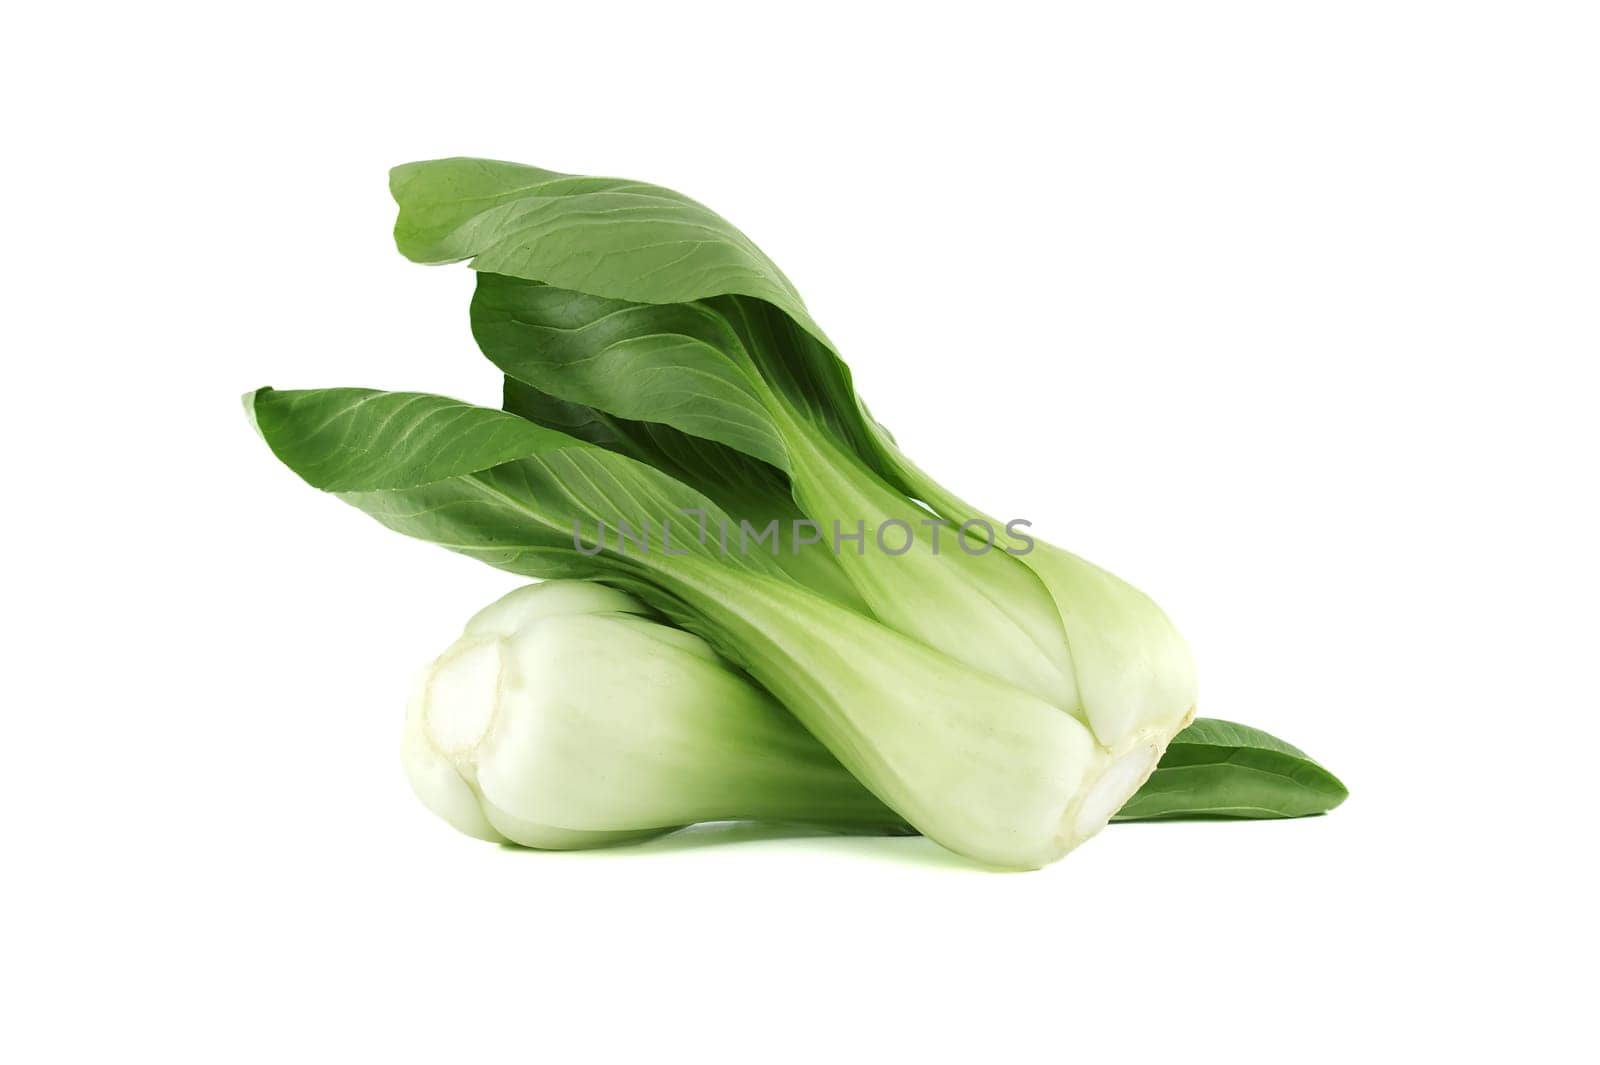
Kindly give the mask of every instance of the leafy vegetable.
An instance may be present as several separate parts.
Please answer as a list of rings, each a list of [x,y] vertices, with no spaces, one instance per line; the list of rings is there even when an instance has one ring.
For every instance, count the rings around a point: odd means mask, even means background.
[[[1150,599],[1107,572],[969,506],[909,462],[855,394],[850,373],[783,273],[742,234],[702,205],[658,186],[461,158],[398,167],[392,174],[399,248],[418,262],[470,261],[479,272],[471,319],[480,346],[507,378],[503,412],[427,394],[348,389],[250,393],[245,407],[272,451],[304,479],[398,530],[525,576],[602,582],[612,590],[562,583],[490,609],[430,673],[413,707],[406,754],[415,782],[433,807],[473,834],[557,847],[629,837],[708,816],[779,816],[883,822],[885,809],[954,851],[996,866],[1029,869],[1053,860],[1100,829],[1140,786],[1195,711],[1195,680],[1186,645]],[[1239,735],[1222,771],[1220,744],[1183,744],[1183,770],[1204,786],[1206,812],[1327,803],[1328,785],[1269,737]],[[1271,765],[1320,797],[1245,788],[1233,774]],[[640,783],[635,791],[586,787],[581,766],[603,765]],[[584,679],[646,710],[636,735]],[[764,750],[778,767],[764,784],[749,772]],[[1153,817],[1186,812],[1171,795],[1150,805]]]
[[[626,419],[656,423],[736,449],[785,473],[799,509],[825,529],[893,529],[913,544],[902,553],[872,540],[837,555],[853,586],[879,621],[987,673],[1009,680],[1087,722],[1101,743],[1116,745],[1140,735],[1156,753],[1193,712],[1194,676],[1187,649],[1162,612],[1138,591],[1081,559],[1042,543],[1013,555],[955,530],[1005,526],[962,502],[905,459],[856,398],[848,370],[783,273],[736,229],[701,205],[670,190],[637,182],[572,176],[508,163],[451,158],[396,167],[390,184],[400,208],[395,237],[402,252],[418,262],[470,261],[480,274],[473,306],[473,331],[486,355],[510,376],[548,395]]]
[[[293,392],[262,389],[245,398],[258,427],[276,455],[314,486],[335,492],[390,527],[527,576],[595,578],[629,590],[742,665],[883,802],[923,833],[955,851],[998,867],[1031,868],[1051,861],[1100,828],[1155,764],[1153,748],[1115,750],[1101,746],[1078,720],[1019,688],[970,668],[798,584],[764,554],[720,555],[713,544],[686,537],[675,552],[632,553],[627,544],[591,533],[601,519],[657,531],[686,509],[703,509],[714,521],[727,518],[713,502],[650,466],[503,413],[432,396],[351,389]],[[473,442],[476,451],[440,447],[444,435]]]
[[[760,819],[813,823],[847,831],[906,832],[909,827],[862,786],[776,702],[697,637],[649,618],[647,607],[627,594],[587,582],[551,581],[519,588],[475,615],[461,636],[420,678],[407,713],[402,758],[415,792],[430,809],[468,836],[547,849],[595,847],[644,838],[698,821]],[[1335,806],[1344,793],[1335,779],[1290,747],[1254,729],[1201,719],[1180,734],[1149,781],[1118,815],[1117,820],[1203,816],[1294,817]],[[1276,760],[1264,776],[1256,762],[1269,753]]]
[[[814,822],[858,830],[905,831],[903,822],[844,770],[786,711],[695,636],[645,618],[646,607],[624,593],[590,583],[555,581],[519,588],[473,617],[460,638],[421,676],[407,714],[402,757],[414,790],[430,809],[468,835],[548,849],[600,846],[648,836],[698,821],[754,818]]]

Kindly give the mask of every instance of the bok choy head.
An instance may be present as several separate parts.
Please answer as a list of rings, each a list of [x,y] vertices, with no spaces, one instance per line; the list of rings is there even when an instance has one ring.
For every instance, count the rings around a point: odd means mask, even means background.
[[[998,866],[1028,869],[1055,859],[1104,825],[1147,776],[1195,708],[1194,674],[1184,642],[1152,601],[1108,573],[969,507],[906,459],[857,398],[849,371],[784,274],[738,231],[700,204],[658,187],[465,158],[407,165],[392,172],[400,250],[420,262],[470,261],[479,273],[471,320],[479,345],[506,377],[504,412],[427,394],[348,389],[253,392],[245,407],[275,455],[313,486],[337,495],[391,528],[528,577],[593,580],[630,594],[746,671],[879,801],[920,831],[961,854]],[[419,732],[462,780],[450,809],[472,809],[501,837],[514,822],[565,832],[652,832],[700,812],[693,792],[650,817],[547,816],[549,796],[502,806],[481,785],[496,763],[476,726],[543,712],[484,707],[481,684],[527,655],[547,663],[562,630],[597,624],[588,616],[491,635],[475,633],[441,665],[418,710]],[[639,637],[622,609],[607,621]]]
[[[599,518],[661,533],[687,509],[700,509],[717,521],[727,516],[712,500],[647,464],[513,415],[427,394],[337,389],[292,392],[261,389],[244,398],[256,426],[277,457],[313,486],[335,494],[391,528],[526,576],[592,579],[629,591],[748,671],[877,798],[921,832],[960,854],[995,866],[1030,869],[1052,861],[1103,826],[1154,767],[1157,748],[1141,735],[1121,744],[1104,744],[1075,716],[1002,678],[983,672],[801,584],[764,554],[725,554],[689,535],[670,553],[661,542],[647,552],[596,534]]]
[[[641,838],[704,820],[769,819],[863,829],[899,829],[902,822],[849,775],[794,718],[696,636],[648,618],[643,603],[620,591],[587,582],[555,581],[520,588],[475,615],[459,639],[421,675],[408,708],[402,752],[406,772],[419,798],[439,816],[470,836],[546,849],[592,847]]]
[[[551,581],[518,588],[473,616],[462,635],[421,674],[407,710],[401,758],[414,790],[427,807],[468,836],[544,849],[594,848],[653,836],[693,822],[756,819],[813,824],[840,831],[900,834],[908,827],[859,783],[775,701],[701,639],[654,618],[639,599],[590,582]],[[1116,815],[1116,820],[1286,817],[1325,812],[1345,797],[1339,781],[1294,747],[1255,729],[1215,720],[1198,720],[1175,739],[1152,778]]]
[[[603,425],[614,444],[621,426],[669,440],[659,453],[669,465],[687,437],[731,453],[787,488],[788,503],[833,538],[834,558],[855,597],[882,623],[981,672],[1007,681],[1079,718],[1103,746],[1143,745],[1152,758],[1193,714],[1196,681],[1186,646],[1163,612],[1138,590],[1078,557],[1030,537],[1003,539],[1008,524],[970,507],[910,462],[858,401],[848,369],[787,278],[749,239],[709,209],[671,190],[631,180],[581,177],[483,159],[447,159],[400,166],[390,176],[400,211],[395,233],[401,252],[419,262],[469,261],[479,274],[471,321],[481,349],[509,377],[508,405],[535,419],[560,404],[565,424]],[[726,489],[724,474],[714,470],[689,478],[710,495]],[[759,514],[782,519],[789,513],[781,503]]]

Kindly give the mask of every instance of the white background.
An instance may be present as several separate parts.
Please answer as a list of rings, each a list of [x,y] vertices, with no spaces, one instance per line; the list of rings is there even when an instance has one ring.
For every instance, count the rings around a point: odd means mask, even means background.
[[[6,492],[3,917],[4,1057],[28,1061],[72,1058],[490,1060],[1328,1060],[1440,1052],[1571,1060],[1592,1040],[1596,695],[1595,357],[1600,353],[1600,40],[1591,5],[1418,3],[866,6],[550,5],[59,6],[8,15],[4,41]],[[247,429],[236,396],[259,385],[424,389],[494,403],[497,383],[466,330],[469,270],[411,266],[392,251],[387,166],[452,153],[657,181],[704,200],[744,229],[788,272],[854,367],[862,392],[919,463],[985,508],[1016,514],[1151,592],[1187,631],[1202,669],[1202,713],[1253,722],[1305,747],[1347,780],[1353,798],[1332,816],[1300,823],[1119,826],[1046,872],[1005,876],[972,870],[921,841],[837,840],[738,827],[586,856],[505,851],[455,835],[412,801],[397,764],[397,727],[409,677],[513,578],[394,535],[294,479]]]

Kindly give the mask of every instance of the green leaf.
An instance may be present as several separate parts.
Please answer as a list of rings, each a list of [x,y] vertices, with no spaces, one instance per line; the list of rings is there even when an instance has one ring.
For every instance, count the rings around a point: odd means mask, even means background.
[[[1122,809],[1114,820],[1207,819],[1270,819],[1299,817],[1324,813],[1338,806],[1349,794],[1343,783],[1294,746],[1250,726],[1212,719],[1198,719],[1174,738],[1154,774]]]
[[[727,519],[710,499],[652,467],[511,414],[433,395],[342,388],[300,391],[262,389],[245,396],[246,407],[273,453],[312,486],[335,494],[399,532],[444,546],[509,571],[532,577],[594,577],[635,584],[645,562],[615,540],[620,523],[649,533],[650,552],[660,552],[666,522],[672,522],[672,551],[758,572],[778,573],[776,565],[761,555],[718,557],[715,541],[701,542],[684,510],[704,510],[713,522]],[[608,526],[604,549],[597,536],[600,521]],[[575,545],[597,551],[585,556]]]
[[[391,393],[368,389],[344,388],[286,392],[266,388],[247,394],[243,401],[259,432],[282,461],[315,487],[332,492],[410,488],[473,472],[573,442],[525,420],[439,396],[420,393]]]
[[[585,296],[644,305],[703,304],[699,312],[719,319],[734,331],[749,357],[762,361],[762,377],[793,406],[876,468],[881,431],[857,402],[848,369],[785,275],[748,237],[712,211],[677,192],[646,183],[610,178],[582,177],[492,160],[454,158],[404,164],[391,170],[391,191],[400,209],[394,233],[399,250],[414,262],[437,263],[467,260],[480,274],[480,286],[495,286],[484,274],[565,289],[569,300]],[[615,365],[630,355],[636,366],[643,342],[657,362],[669,357],[689,370],[707,371],[708,356],[697,343],[671,348],[671,339],[706,342],[709,338],[694,324],[681,331],[683,312],[669,312],[660,322],[643,315],[609,327]],[[584,398],[550,382],[517,374],[548,393],[627,417],[644,418],[638,410]],[[745,438],[731,439],[713,432],[712,436],[782,467],[781,454]],[[732,385],[720,369],[703,379],[715,385],[704,406],[714,412]],[[708,413],[694,426],[663,417],[644,417],[696,432],[710,429],[719,414]],[[526,324],[537,325],[553,306],[549,301],[523,308]],[[662,401],[687,419],[701,413],[670,396]],[[680,398],[689,378],[675,372],[667,378]],[[534,298],[507,288],[498,298]],[[727,351],[724,335],[710,346]],[[480,294],[481,313],[492,303]]]
[[[439,263],[469,260],[476,270],[542,281],[559,288],[642,303],[688,303],[712,294],[742,294],[773,304],[820,340],[825,340],[788,278],[747,237],[711,210],[673,190],[626,179],[575,176],[512,163],[465,157],[402,164],[391,171],[390,189],[401,210],[394,234],[401,253],[416,262]]]
[[[857,407],[847,371],[830,351],[771,305],[743,297],[725,296],[684,304],[662,305],[604,298],[505,275],[480,273],[471,309],[473,332],[484,354],[505,373],[554,396],[625,418],[668,425],[688,434],[719,442],[787,472],[792,468],[785,422],[801,420],[848,452],[871,456],[877,454],[870,430]]]
[[[787,468],[788,461],[781,434],[763,400],[764,385],[732,324],[714,309],[697,303],[655,306],[602,298],[493,274],[480,274],[471,312],[474,335],[485,354],[507,374],[562,399],[588,405],[623,418],[665,424],[690,435],[716,441],[776,467]]]

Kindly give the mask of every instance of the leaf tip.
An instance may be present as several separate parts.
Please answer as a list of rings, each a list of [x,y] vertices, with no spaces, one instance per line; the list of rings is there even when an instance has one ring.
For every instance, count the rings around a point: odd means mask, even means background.
[[[257,408],[258,397],[273,390],[268,386],[245,392],[240,398],[246,416],[253,430],[265,441],[265,435],[259,423]]]

